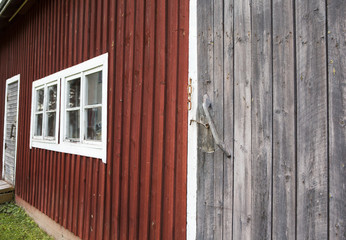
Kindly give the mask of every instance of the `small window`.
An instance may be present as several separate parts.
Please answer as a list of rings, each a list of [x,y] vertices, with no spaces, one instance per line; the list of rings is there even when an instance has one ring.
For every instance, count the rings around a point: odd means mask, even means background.
[[[40,80],[34,81],[33,86],[31,134],[31,147],[36,147],[61,152],[99,158],[106,162],[107,134],[107,87],[108,53],[92,59],[59,72]],[[61,95],[61,103],[59,98]]]
[[[35,82],[33,88],[33,110],[34,108],[33,115],[34,120],[33,123],[33,141],[57,142],[58,123],[57,120],[58,114],[57,109],[58,103],[59,90],[58,86],[59,84],[58,80],[55,80],[50,78],[46,78]]]
[[[102,137],[103,133],[102,128],[103,108],[103,91],[105,90],[103,87],[103,79],[104,75],[103,70],[103,66],[98,67],[90,70],[84,71],[76,75],[65,78],[65,88],[61,91],[65,92],[65,107],[63,115],[65,116],[64,138],[63,142],[87,144],[96,146],[101,144],[103,139]]]

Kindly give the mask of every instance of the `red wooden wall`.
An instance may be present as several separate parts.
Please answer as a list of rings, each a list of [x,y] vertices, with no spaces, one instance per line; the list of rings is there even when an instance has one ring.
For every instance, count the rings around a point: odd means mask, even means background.
[[[2,86],[0,93],[0,127],[3,124],[5,80],[20,73],[20,100],[16,186],[16,194],[83,239],[184,239],[186,228],[186,180],[187,150],[187,99],[188,49],[188,0],[168,0],[164,1],[148,0],[40,0],[23,16],[17,17],[0,38],[0,79]],[[36,80],[106,52],[109,52],[108,101],[108,151],[107,164],[103,164],[102,160],[39,149],[29,150],[31,93],[32,82]],[[0,133],[2,137],[3,126]]]

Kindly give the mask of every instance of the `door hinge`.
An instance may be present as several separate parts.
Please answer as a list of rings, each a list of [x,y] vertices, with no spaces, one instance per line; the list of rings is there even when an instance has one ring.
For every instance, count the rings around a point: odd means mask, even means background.
[[[9,99],[9,94],[7,94],[7,102]]]
[[[188,85],[188,110],[190,111],[192,108],[192,104],[191,100],[192,94],[192,80],[193,79],[189,78]]]

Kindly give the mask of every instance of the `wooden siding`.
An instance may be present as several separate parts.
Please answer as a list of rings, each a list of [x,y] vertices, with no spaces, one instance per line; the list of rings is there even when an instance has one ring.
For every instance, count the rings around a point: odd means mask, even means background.
[[[157,1],[153,0],[104,0],[44,1],[37,1],[24,17],[16,17],[0,40],[0,80],[3,87],[0,93],[1,103],[4,98],[5,80],[19,73],[21,80],[16,187],[16,195],[47,215],[58,223],[83,239],[184,239],[186,230],[186,180],[187,146],[188,1],[184,0]],[[105,52],[109,52],[108,93],[108,141],[107,164],[98,159],[38,149],[29,150],[31,95],[32,82],[41,78],[99,55]],[[0,104],[0,114],[4,113],[4,104]],[[0,125],[3,126],[3,117],[0,117]]]
[[[210,111],[217,129],[228,146],[233,149],[234,159],[228,159],[214,143],[210,132],[202,124],[198,125],[198,142],[197,239],[345,239],[346,213],[346,139],[345,122],[346,100],[346,67],[345,20],[346,2],[341,0],[332,1],[278,0],[248,0],[240,1],[228,0],[218,1],[200,0],[197,7],[198,65],[198,121],[207,124],[202,106],[204,94],[208,94],[211,101]]]

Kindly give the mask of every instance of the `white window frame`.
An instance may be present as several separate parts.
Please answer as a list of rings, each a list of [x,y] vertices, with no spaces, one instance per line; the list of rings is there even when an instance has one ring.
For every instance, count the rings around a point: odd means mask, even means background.
[[[52,144],[58,144],[59,124],[60,90],[60,79],[57,73],[33,82],[32,91],[32,98],[31,115],[30,148],[34,147],[38,148],[49,149]],[[45,137],[46,125],[47,121],[46,117],[47,109],[46,111],[47,105],[47,91],[48,87],[53,85],[57,85],[56,113],[55,134],[55,138]],[[42,116],[42,136],[34,136],[35,127],[36,101],[36,91],[40,89],[44,89],[44,98]]]
[[[108,57],[108,53],[82,63],[67,70],[62,79],[61,96],[61,106],[60,135],[60,145],[62,145],[67,152],[97,158],[102,158],[104,162],[106,162],[107,134],[107,101]],[[84,113],[86,88],[86,80],[85,76],[102,70],[102,133],[101,131],[102,141],[96,141],[84,140],[85,126],[86,122]],[[80,108],[80,142],[70,142],[65,140],[66,134],[66,113],[67,81],[74,79],[79,76],[81,79]]]
[[[63,70],[45,78],[52,79],[52,76],[57,77],[60,85],[60,92],[59,111],[57,109],[57,115],[59,113],[60,118],[56,118],[60,128],[59,136],[57,135],[56,140],[53,145],[51,142],[37,140],[33,137],[34,113],[34,106],[32,106],[31,129],[31,142],[30,147],[36,147],[50,150],[60,152],[102,159],[103,162],[106,163],[107,151],[107,115],[108,105],[107,101],[108,85],[108,53],[104,54],[79,64]],[[87,75],[102,70],[102,127],[101,133],[102,137],[101,141],[84,140],[84,116],[85,86],[85,75]],[[67,81],[75,78],[77,76],[81,76],[80,123],[80,136],[81,142],[73,142],[65,141],[66,131],[66,113]],[[33,82],[33,90],[32,105],[35,105],[34,86],[39,86],[41,80]]]

